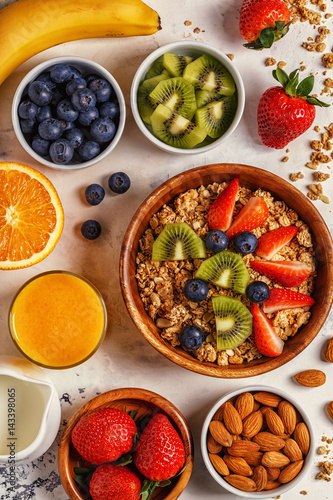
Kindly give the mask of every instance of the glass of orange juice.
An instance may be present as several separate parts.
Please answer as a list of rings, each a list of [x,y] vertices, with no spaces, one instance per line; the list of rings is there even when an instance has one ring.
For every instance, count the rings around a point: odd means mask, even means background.
[[[84,278],[71,272],[57,270],[39,274],[26,282],[17,292],[10,307],[9,316],[9,327],[12,338],[18,349],[31,361],[43,367],[55,369],[71,368],[85,361],[94,354],[101,344],[105,335],[107,323],[107,314],[105,304],[101,295],[94,285]]]

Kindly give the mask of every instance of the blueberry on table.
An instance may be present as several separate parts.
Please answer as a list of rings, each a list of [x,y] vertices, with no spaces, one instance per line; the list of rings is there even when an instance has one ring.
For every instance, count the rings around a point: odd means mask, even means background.
[[[63,120],[71,122],[75,121],[78,117],[79,115],[79,111],[75,109],[74,108],[71,102],[68,98],[66,98],[59,102],[56,110],[57,118]]]
[[[116,127],[113,121],[109,118],[104,118],[102,117],[95,120],[92,124],[90,128],[90,132],[94,140],[98,142],[103,143],[108,142],[112,140],[116,132]]]
[[[256,237],[253,233],[246,231],[239,233],[235,236],[234,241],[234,246],[236,251],[239,252],[243,254],[248,254],[254,252],[254,251],[257,247],[258,243],[258,241]]]
[[[32,149],[38,154],[42,156],[47,156],[49,151],[50,141],[44,139],[38,135],[37,135],[33,137],[31,144]]]
[[[255,303],[260,303],[264,302],[269,299],[270,291],[268,285],[262,281],[253,281],[247,286],[246,291],[246,295],[248,299]]]
[[[81,233],[86,239],[93,240],[97,239],[101,234],[102,230],[101,226],[99,222],[95,220],[86,220],[81,226]]]
[[[108,185],[111,191],[118,194],[122,194],[124,193],[129,189],[130,185],[130,179],[128,175],[126,173],[122,172],[116,172],[109,177],[108,181]]]
[[[53,82],[60,83],[65,82],[71,79],[72,77],[72,70],[70,66],[69,65],[60,63],[53,66],[50,70],[50,78]]]
[[[53,91],[49,87],[46,82],[36,80],[29,84],[28,91],[28,95],[32,102],[39,106],[43,106],[48,104],[52,101],[53,95]]]
[[[209,292],[208,286],[206,282],[200,279],[193,278],[186,281],[184,288],[184,294],[187,299],[192,302],[198,303],[206,299],[208,295],[208,290]]]
[[[82,131],[78,128],[75,127],[65,132],[65,137],[70,143],[74,149],[76,149],[80,147],[84,140],[84,135]]]
[[[67,164],[73,157],[74,153],[74,149],[67,139],[63,139],[65,138],[61,138],[51,143],[49,150],[49,154],[53,162],[57,164]]]
[[[101,117],[107,117],[113,120],[117,119],[119,116],[120,112],[118,103],[114,102],[110,101],[112,102],[106,102],[101,105],[99,112]]]
[[[198,327],[194,325],[186,325],[181,331],[178,337],[180,344],[184,347],[191,350],[195,350],[199,348],[205,340],[205,336],[202,330]]]
[[[39,124],[38,129],[39,134],[43,139],[50,140],[55,140],[61,137],[63,131],[61,122],[60,121],[54,118],[50,118],[43,121]]]
[[[38,110],[39,109],[37,105],[31,101],[27,99],[21,102],[18,109],[18,113],[21,119],[29,119],[34,120],[37,114]]]
[[[100,152],[100,147],[98,143],[94,141],[86,141],[88,142],[84,142],[79,146],[78,151],[78,153],[82,160],[87,161],[88,161],[96,157]]]
[[[229,241],[229,239],[225,232],[221,231],[223,230],[216,229],[207,233],[205,240],[206,245],[207,249],[215,253],[217,253],[224,250],[228,247]]]
[[[97,107],[93,107],[88,110],[79,112],[78,121],[81,125],[86,126],[91,126],[94,120],[95,120],[99,117],[99,113]]]
[[[110,84],[106,80],[102,78],[98,78],[90,82],[88,88],[92,91],[93,91],[96,96],[97,101],[100,102],[106,102],[111,96],[112,92],[112,88]]]
[[[104,188],[100,185],[95,183],[88,186],[85,190],[85,197],[87,202],[91,205],[97,205],[103,201],[105,195],[105,191]]]
[[[90,108],[95,106],[97,101],[95,95],[90,89],[86,88],[77,88],[73,93],[71,97],[71,100],[73,107],[79,111],[86,111]]]

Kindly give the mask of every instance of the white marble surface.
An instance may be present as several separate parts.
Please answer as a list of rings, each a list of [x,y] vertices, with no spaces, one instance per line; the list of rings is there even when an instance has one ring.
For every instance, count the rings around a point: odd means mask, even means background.
[[[0,87],[0,160],[24,162],[40,170],[53,182],[60,195],[65,210],[65,226],[60,241],[52,254],[39,264],[25,270],[2,271],[0,275],[0,320],[1,354],[18,354],[9,337],[7,322],[9,304],[19,286],[29,278],[43,271],[54,269],[65,269],[84,275],[98,287],[106,299],[110,322],[106,338],[100,350],[88,361],[79,367],[63,371],[47,371],[57,389],[62,406],[62,425],[57,439],[48,452],[38,460],[23,466],[17,465],[17,500],[63,500],[67,498],[57,474],[57,451],[61,432],[66,422],[81,405],[99,393],[119,387],[141,387],[157,392],[170,400],[182,411],[192,430],[195,447],[195,464],[190,482],[181,496],[182,500],[231,500],[238,498],[223,490],[211,479],[202,461],[199,441],[202,422],[211,405],[227,391],[255,383],[277,386],[291,393],[306,409],[312,419],[318,446],[323,434],[333,438],[332,424],[324,410],[326,403],[333,399],[332,388],[333,366],[323,361],[323,345],[332,335],[332,313],[319,335],[295,360],[273,372],[249,379],[226,380],[207,377],[187,371],[167,360],[147,343],[131,322],[121,296],[118,274],[118,261],[122,239],[128,223],[140,203],[152,190],[169,177],[192,167],[218,162],[246,163],[269,170],[288,180],[290,173],[302,171],[305,179],[297,181],[297,187],[306,194],[306,185],[312,182],[313,171],[305,167],[311,153],[309,141],[317,137],[313,127],[290,145],[290,162],[282,163],[285,152],[266,148],[260,144],[256,130],[256,108],[262,92],[276,83],[264,61],[270,56],[287,62],[288,73],[304,62],[307,68],[303,75],[318,71],[316,91],[322,90],[324,77],[320,53],[306,51],[300,44],[317,31],[307,23],[297,23],[286,38],[267,51],[253,52],[243,48],[238,26],[240,0],[146,0],[161,15],[163,29],[155,35],[147,37],[72,42],[52,48],[30,59],[13,73]],[[164,44],[181,39],[195,39],[211,44],[228,54],[235,54],[234,62],[243,77],[246,91],[246,104],[243,118],[235,133],[221,147],[206,154],[183,157],[164,153],[149,143],[138,130],[131,114],[129,99],[131,81],[138,66],[151,51]],[[71,172],[62,172],[44,167],[29,157],[15,138],[10,117],[11,103],[15,89],[24,75],[39,62],[61,55],[73,55],[89,57],[103,65],[114,75],[123,90],[127,107],[127,120],[123,137],[114,151],[106,160],[88,169]],[[307,478],[292,491],[283,495],[284,500],[291,500],[299,496],[301,490],[306,490],[310,499],[332,497],[332,483],[315,480],[317,456]],[[306,367],[322,369],[327,374],[328,382],[320,388],[306,389],[293,383],[293,375]],[[109,174],[120,170],[126,171],[131,176],[132,186],[123,196],[112,196],[106,187]],[[83,191],[92,182],[101,183],[106,189],[106,198],[100,206],[92,207],[84,203]],[[103,235],[97,241],[87,241],[80,236],[79,227],[88,218],[99,219],[103,227]],[[332,108],[317,109],[315,124],[322,128],[332,122]],[[332,206],[316,200],[316,206],[332,230]],[[6,490],[6,477],[3,469],[0,478],[0,500],[11,498]],[[332,179],[324,183],[325,193],[333,200]],[[332,34],[326,46],[331,50]],[[332,2],[327,2],[329,11],[333,11]],[[191,26],[183,25],[186,20],[193,21]],[[325,164],[321,171],[331,172]],[[196,27],[200,28],[200,33],[193,33]]]

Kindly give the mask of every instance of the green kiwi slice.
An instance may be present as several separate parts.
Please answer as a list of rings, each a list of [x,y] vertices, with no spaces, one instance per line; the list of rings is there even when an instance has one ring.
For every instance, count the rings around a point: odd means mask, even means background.
[[[206,130],[208,136],[212,138],[217,138],[224,134],[229,127],[235,115],[237,102],[235,95],[229,97],[225,97],[217,101],[213,101],[198,109],[195,114],[195,121],[198,126]]]
[[[205,90],[197,90],[196,93],[196,100],[197,108],[200,108],[214,101],[217,101],[219,100],[224,97],[222,95],[217,93],[218,92],[212,92]]]
[[[195,275],[195,277],[216,285],[226,289],[231,289],[237,293],[244,294],[250,278],[248,271],[241,256],[228,250],[224,250],[216,254],[202,262]]]
[[[228,70],[218,61],[212,56],[204,54],[186,66],[183,73],[183,78],[193,85],[198,89],[214,92],[225,95],[233,95],[236,89],[234,81]]]
[[[152,251],[152,261],[179,260],[183,260],[191,258],[196,258],[200,259],[206,257],[205,243],[186,222],[180,223],[171,223],[166,225],[153,244]]]
[[[140,115],[145,124],[151,125],[151,121],[150,118],[153,112],[156,108],[158,104],[157,100],[153,100],[150,96],[151,91],[163,80],[168,79],[168,76],[164,74],[161,74],[146,80],[139,86],[137,94],[137,100],[138,108]]]
[[[193,122],[174,112],[162,104],[159,104],[151,116],[151,124],[154,135],[162,141],[169,145],[177,148],[190,149],[203,142],[206,137],[206,131],[198,127]]]
[[[187,56],[183,56],[171,53],[165,53],[163,56],[163,65],[166,70],[173,76],[181,76],[187,64],[191,63],[193,59],[194,58]]]
[[[159,82],[158,84],[152,91],[150,94],[150,98],[164,105],[189,120],[191,120],[197,108],[194,87],[181,77],[175,77]]]
[[[161,74],[165,74],[169,79],[172,76],[165,68],[162,61],[157,60],[153,63],[147,72],[145,76],[145,80],[152,78]]]
[[[248,308],[238,299],[221,295],[221,296],[212,297],[212,302],[216,323],[216,337],[217,349],[218,351],[236,348],[250,336],[252,332],[252,316]]]

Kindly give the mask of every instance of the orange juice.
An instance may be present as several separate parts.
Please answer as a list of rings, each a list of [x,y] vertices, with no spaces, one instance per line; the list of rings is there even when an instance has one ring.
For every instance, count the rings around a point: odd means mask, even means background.
[[[11,306],[9,317],[10,330],[14,341],[23,354],[32,361],[42,366],[52,368],[66,368],[77,365],[90,357],[97,349],[104,338],[106,327],[106,312],[103,300],[96,288],[89,282],[83,278],[72,273],[61,271],[54,271],[41,274],[30,280],[19,290]]]

